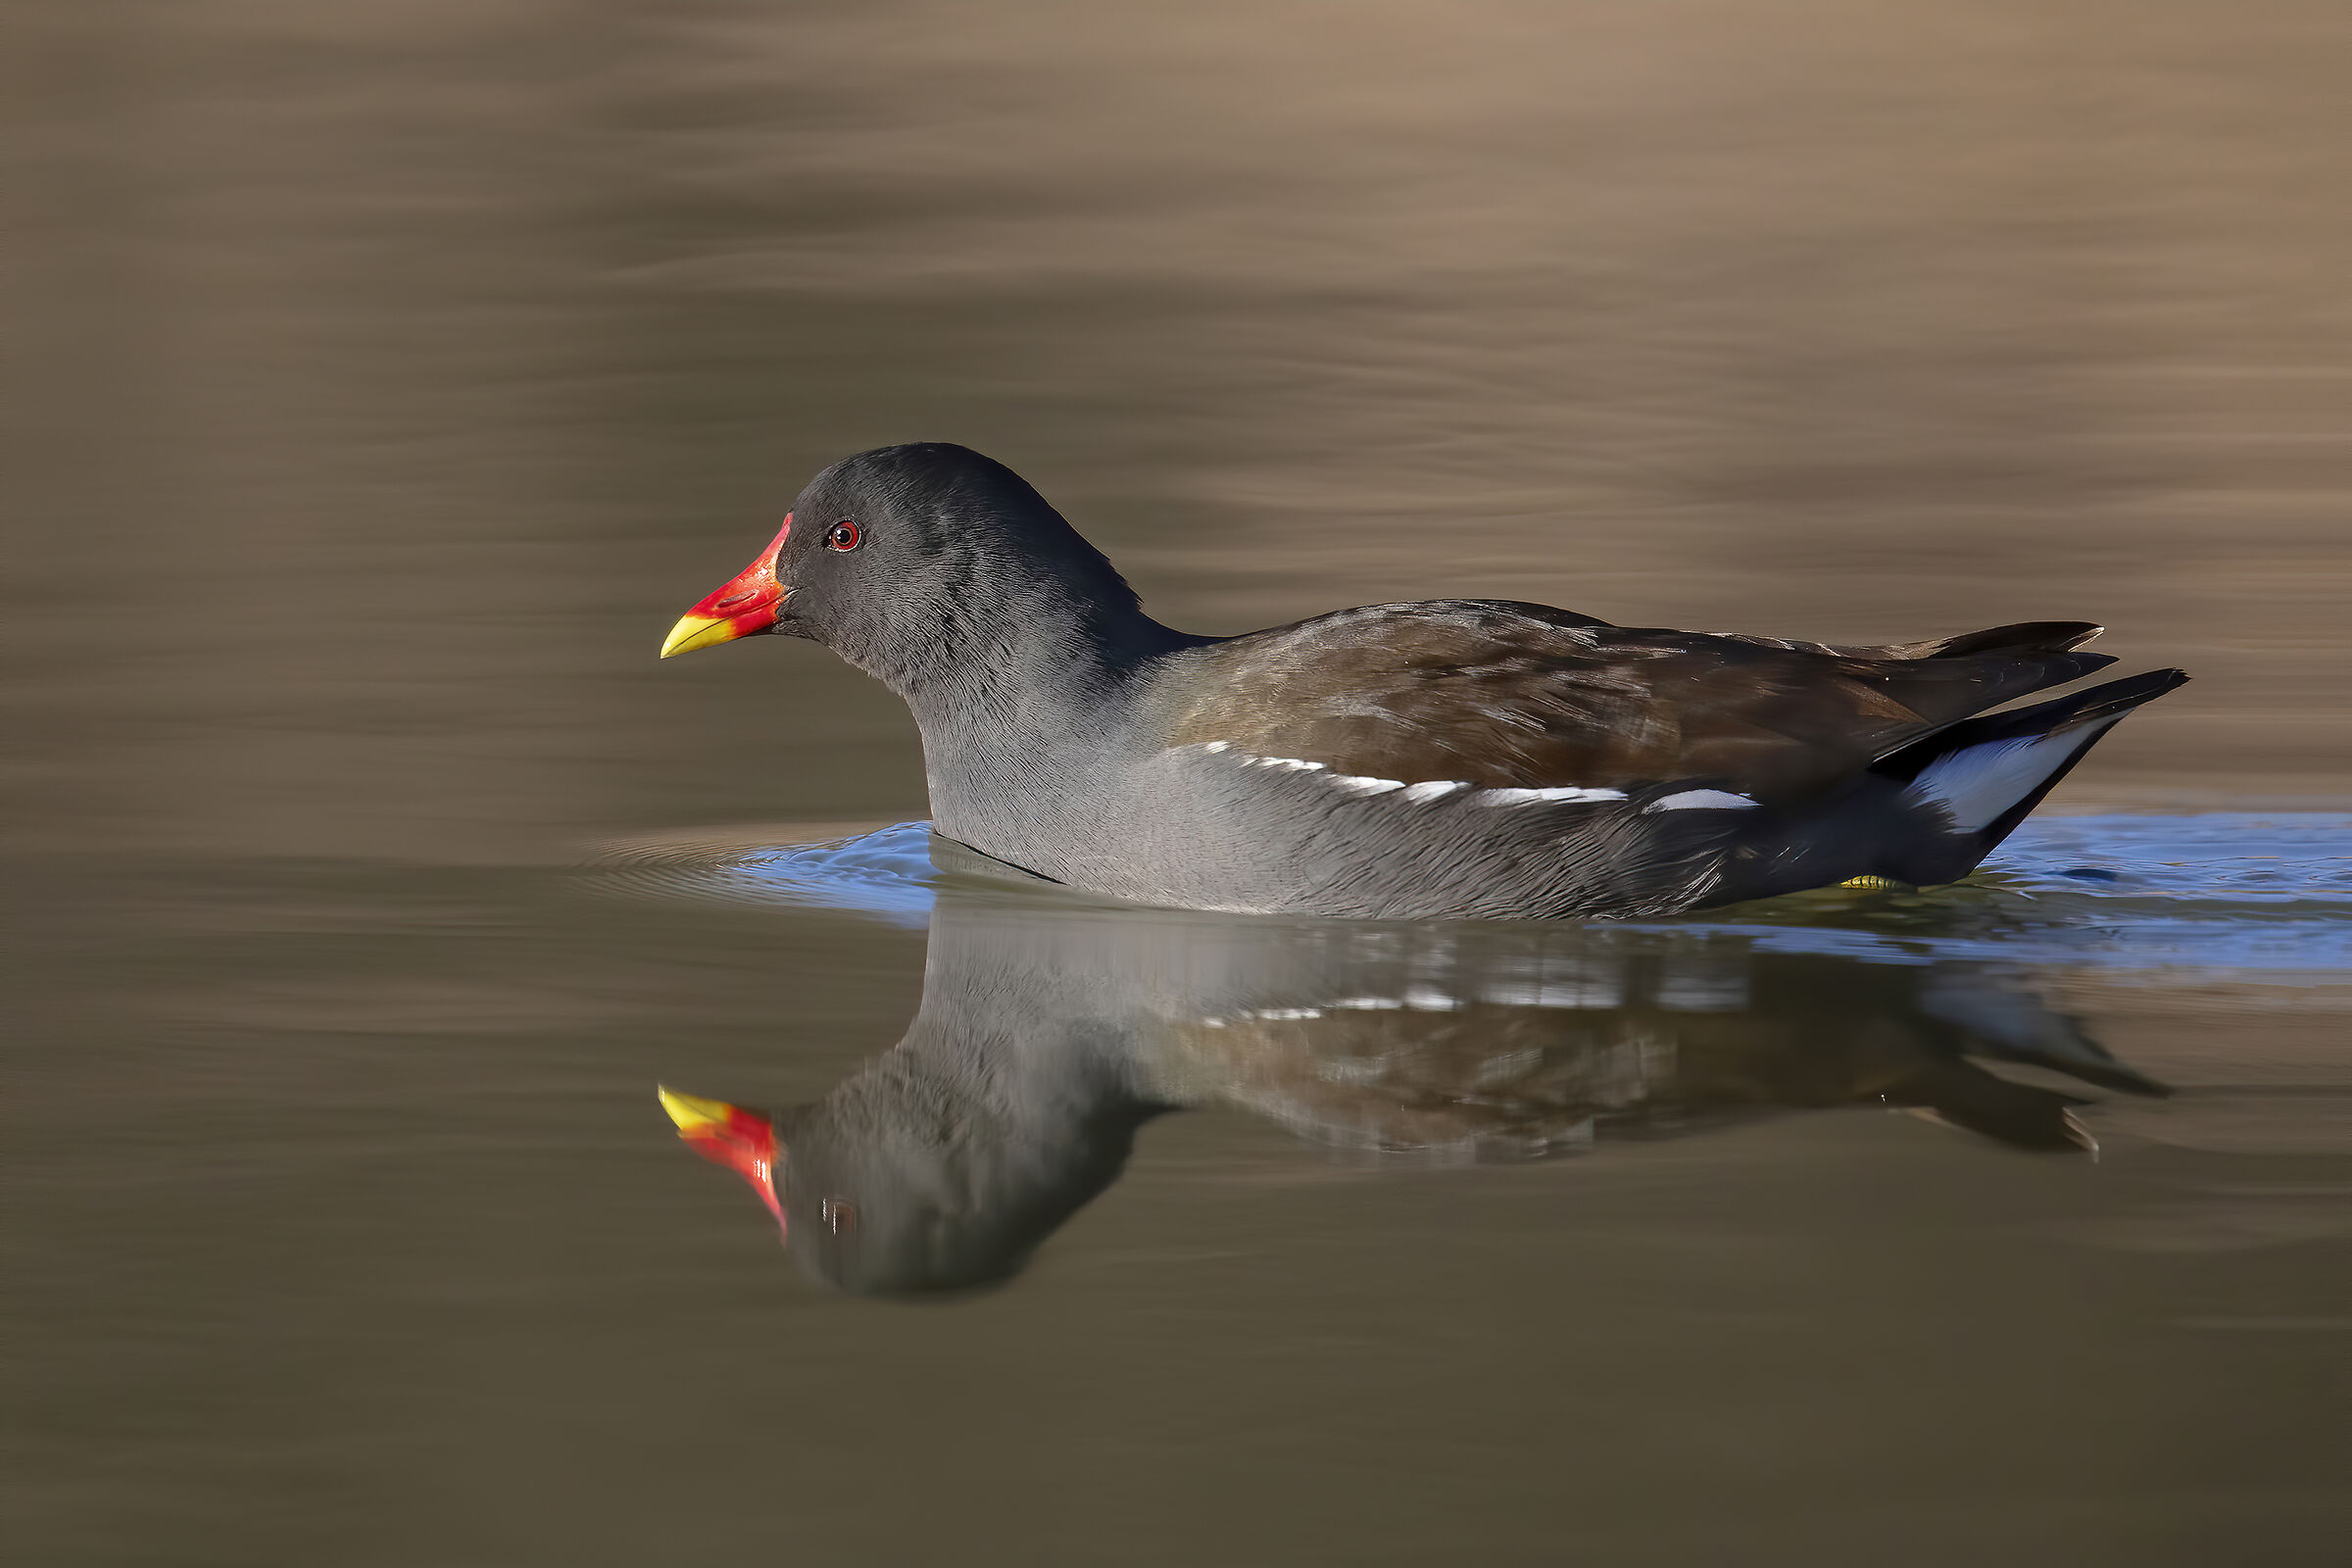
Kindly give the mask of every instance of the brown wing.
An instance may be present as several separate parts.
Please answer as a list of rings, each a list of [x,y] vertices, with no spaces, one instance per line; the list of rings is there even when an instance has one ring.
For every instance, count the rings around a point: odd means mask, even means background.
[[[1415,781],[1458,778],[1482,787],[1612,787],[1688,780],[1717,784],[1770,801],[1795,799],[1841,781],[1907,741],[2008,700],[2084,674],[2112,661],[2067,650],[2098,629],[2082,623],[2038,623],[1930,643],[1865,650],[1680,631],[1620,628],[1544,607],[1495,601],[1444,601],[1358,609],[1232,640],[1201,652],[1212,667],[1173,725],[1171,744],[1223,740],[1242,750],[1320,762],[1340,771]]]

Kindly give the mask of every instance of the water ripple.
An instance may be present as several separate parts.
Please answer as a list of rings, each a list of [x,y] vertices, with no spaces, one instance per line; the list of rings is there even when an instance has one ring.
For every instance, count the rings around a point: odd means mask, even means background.
[[[2190,816],[2126,815],[2059,816],[2029,822],[1966,884],[1917,892],[1807,894],[1642,927],[1736,934],[1766,950],[1814,952],[1894,963],[1964,959],[2070,964],[2315,981],[2352,974],[2352,815],[2332,813],[2216,813]],[[853,910],[911,929],[925,925],[938,889],[951,879],[935,865],[928,823],[905,822],[867,833],[801,844],[686,845],[625,851],[599,867],[599,879],[616,891]],[[1049,906],[1071,897],[1051,888],[1005,884],[995,891]]]

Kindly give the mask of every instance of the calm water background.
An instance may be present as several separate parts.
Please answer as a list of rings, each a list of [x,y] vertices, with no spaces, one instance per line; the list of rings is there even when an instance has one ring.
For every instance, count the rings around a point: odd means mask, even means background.
[[[2323,1562],[2344,1540],[2352,986],[2340,811],[2352,803],[2352,293],[2343,157],[2352,119],[2352,13],[2333,0],[1880,4],[962,6],[229,0],[42,6],[6,8],[7,604],[11,955],[7,1557],[24,1563],[637,1563],[761,1553],[796,1562]],[[628,845],[776,842],[923,814],[916,736],[894,700],[812,648],[773,641],[657,665],[673,615],[741,565],[811,470],[850,450],[909,437],[964,440],[1023,470],[1124,565],[1163,619],[1232,632],[1351,603],[1457,592],[1542,599],[1617,619],[1868,642],[2037,617],[2100,617],[2128,666],[2181,662],[2198,681],[2122,727],[2053,804],[2100,825],[2041,839],[2012,886],[2121,866],[2121,900],[1859,908],[1785,918],[1863,960],[1994,962],[2175,1098],[2091,1095],[2100,1160],[2031,1154],[1867,1107],[1777,1115],[1527,1164],[1344,1157],[1233,1102],[1151,1123],[1123,1177],[1000,1291],[917,1308],[823,1291],[782,1257],[757,1205],[669,1138],[653,1081],[768,1105],[812,1101],[901,1035],[922,993],[927,897],[641,886],[579,870]]]

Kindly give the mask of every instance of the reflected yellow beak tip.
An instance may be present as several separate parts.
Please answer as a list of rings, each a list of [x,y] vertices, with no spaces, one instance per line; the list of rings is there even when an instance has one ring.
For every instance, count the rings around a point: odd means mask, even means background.
[[[735,1107],[727,1102],[676,1093],[659,1084],[656,1090],[662,1105],[685,1137],[711,1126],[725,1127]]]
[[[689,614],[680,618],[670,630],[662,644],[659,657],[662,659],[736,639],[740,634],[729,620]]]

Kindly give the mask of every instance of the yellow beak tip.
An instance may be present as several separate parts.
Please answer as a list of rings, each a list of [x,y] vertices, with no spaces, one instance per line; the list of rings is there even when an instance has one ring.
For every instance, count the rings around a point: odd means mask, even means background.
[[[738,635],[729,620],[689,614],[680,618],[671,629],[662,643],[659,658],[663,659],[734,639]]]
[[[734,1107],[726,1102],[673,1092],[658,1084],[657,1093],[661,1104],[682,1133],[690,1133],[702,1127],[725,1122],[728,1114]]]

